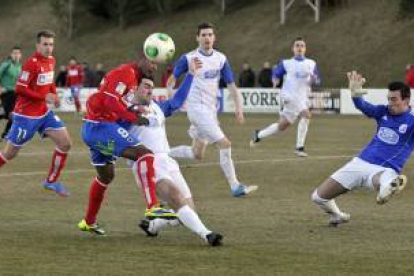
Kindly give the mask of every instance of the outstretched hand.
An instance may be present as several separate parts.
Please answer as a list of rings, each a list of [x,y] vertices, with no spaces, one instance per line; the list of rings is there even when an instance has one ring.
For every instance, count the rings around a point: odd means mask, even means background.
[[[351,71],[353,72],[348,72],[347,75],[349,83],[349,88],[351,92],[351,96],[354,97],[360,97],[368,92],[362,89],[362,86],[365,84],[366,80],[363,76],[356,71]]]
[[[197,71],[202,67],[202,62],[197,57],[193,57],[195,58],[192,58],[189,64],[189,71],[192,75],[196,75]]]

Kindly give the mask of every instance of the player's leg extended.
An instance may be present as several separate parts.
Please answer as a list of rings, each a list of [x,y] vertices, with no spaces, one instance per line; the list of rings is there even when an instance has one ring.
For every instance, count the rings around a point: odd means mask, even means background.
[[[172,181],[168,179],[163,179],[157,183],[160,195],[163,199],[167,201],[170,206],[175,210],[178,215],[180,221],[189,229],[198,235],[208,243],[213,246],[221,245],[222,236],[220,234],[214,233],[208,229],[206,227],[200,219],[196,212],[188,205],[186,199],[178,187],[176,187]]]
[[[253,136],[251,141],[250,142],[250,146],[254,146],[261,141],[261,139],[265,138],[277,133],[282,132],[289,128],[292,123],[284,116],[281,114],[280,118],[278,123],[274,123],[261,130],[256,130],[253,132]]]
[[[305,152],[305,143],[308,130],[308,128],[311,116],[311,112],[307,109],[300,112],[300,119],[298,125],[297,131],[297,135],[296,154],[300,157],[306,157],[307,155]]]
[[[58,182],[60,175],[66,164],[68,153],[71,148],[72,143],[69,135],[65,127],[58,129],[48,129],[43,133],[52,140],[56,145],[55,151],[54,151],[51,164],[49,170],[48,175],[44,183],[45,189],[53,191],[62,196],[68,196],[69,194],[68,190],[62,183]]]
[[[96,223],[98,214],[108,186],[114,178],[114,165],[109,163],[101,166],[95,166],[98,176],[93,179],[91,183],[89,194],[89,198],[87,210],[85,216],[83,220],[79,222],[78,226],[80,230],[84,231],[88,231],[100,235],[105,235],[105,231]]]
[[[220,140],[216,143],[219,149],[220,161],[220,165],[223,172],[231,188],[231,192],[232,196],[237,197],[244,196],[251,193],[256,190],[257,190],[258,186],[247,186],[240,183],[237,178],[234,163],[231,156],[231,144],[230,140],[226,137],[225,137]]]
[[[407,181],[407,177],[404,175],[399,175],[393,170],[388,168],[376,174],[372,178],[371,182],[374,189],[378,191],[377,198],[376,200],[378,204],[384,204],[388,202],[392,196],[398,193],[406,187]]]
[[[189,146],[183,145],[171,148],[169,155],[173,158],[181,158],[194,160],[201,160],[204,158],[205,152],[207,146],[207,142],[203,140],[197,138],[193,138],[192,142],[192,146]]]
[[[341,223],[349,221],[351,215],[341,212],[334,199],[338,196],[349,191],[345,188],[338,182],[330,177],[321,184],[318,188],[314,190],[311,197],[312,201],[319,206],[322,210],[331,215],[330,222],[329,220],[330,225],[336,226]]]

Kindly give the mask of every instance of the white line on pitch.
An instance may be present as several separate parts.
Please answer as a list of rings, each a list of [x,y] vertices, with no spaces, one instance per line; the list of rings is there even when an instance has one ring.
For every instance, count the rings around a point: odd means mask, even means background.
[[[309,160],[324,160],[339,159],[350,158],[354,155],[340,155],[338,156],[312,156],[304,158],[302,157],[283,158],[267,159],[238,160],[233,163],[238,164],[246,164],[267,162],[270,163],[284,162],[295,161],[301,162]],[[42,175],[46,175],[46,170],[42,171],[20,172],[0,174],[0,178],[18,176],[27,176]],[[185,164],[179,165],[183,168],[206,167],[215,166],[220,164],[217,162],[208,162],[206,163],[197,163]],[[88,173],[96,171],[92,169],[80,169],[64,170],[62,174],[71,174]],[[126,171],[131,170],[128,168],[117,168],[116,171]]]

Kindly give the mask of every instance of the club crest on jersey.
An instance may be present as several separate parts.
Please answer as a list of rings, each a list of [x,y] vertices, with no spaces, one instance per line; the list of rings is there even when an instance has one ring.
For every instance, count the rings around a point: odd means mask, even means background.
[[[121,95],[125,92],[126,88],[126,84],[125,84],[121,82],[119,82],[115,89],[117,93],[121,94]]]
[[[218,77],[219,73],[219,70],[209,70],[205,72],[204,73],[204,77],[207,79],[213,79],[217,77]]]
[[[41,86],[44,85],[52,84],[53,83],[54,73],[52,70],[51,72],[43,73],[38,74],[37,83],[37,85]]]
[[[407,126],[408,128],[407,124],[403,124],[399,126],[399,131],[401,134],[405,134],[407,130]]]
[[[26,81],[24,82],[28,81],[30,73],[26,71],[22,71],[21,75],[20,76],[20,80],[22,81]]]
[[[389,128],[385,127],[380,127],[379,132],[378,130],[377,136],[379,139],[385,143],[393,145],[396,145],[399,141],[399,135],[393,130]]]

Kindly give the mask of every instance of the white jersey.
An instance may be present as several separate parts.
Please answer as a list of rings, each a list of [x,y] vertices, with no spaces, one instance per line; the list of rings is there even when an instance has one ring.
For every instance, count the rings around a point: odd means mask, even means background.
[[[187,100],[187,109],[194,109],[207,108],[215,111],[217,104],[217,98],[219,90],[219,82],[221,77],[229,84],[234,82],[232,71],[226,56],[218,51],[214,50],[208,56],[199,49],[197,49],[184,55],[179,59],[175,65],[174,72],[173,71],[174,77],[178,79],[182,74],[188,71],[188,65],[192,58],[197,57],[202,63],[202,68],[199,69],[196,76],[194,77]]]
[[[165,117],[164,113],[158,104],[152,101],[149,106],[149,113],[145,116],[150,122],[150,126],[139,126],[133,125],[129,131],[131,135],[138,137],[141,142],[149,149],[155,153],[169,153],[170,147],[168,142],[167,137],[165,126]]]
[[[312,80],[316,80],[315,84],[319,84],[319,74],[317,70],[316,62],[314,60],[302,57],[294,57],[294,58],[283,60],[274,68],[273,73],[273,78],[283,79],[283,83],[281,91],[281,95],[282,97],[300,100],[304,100],[307,99],[311,91]]]

